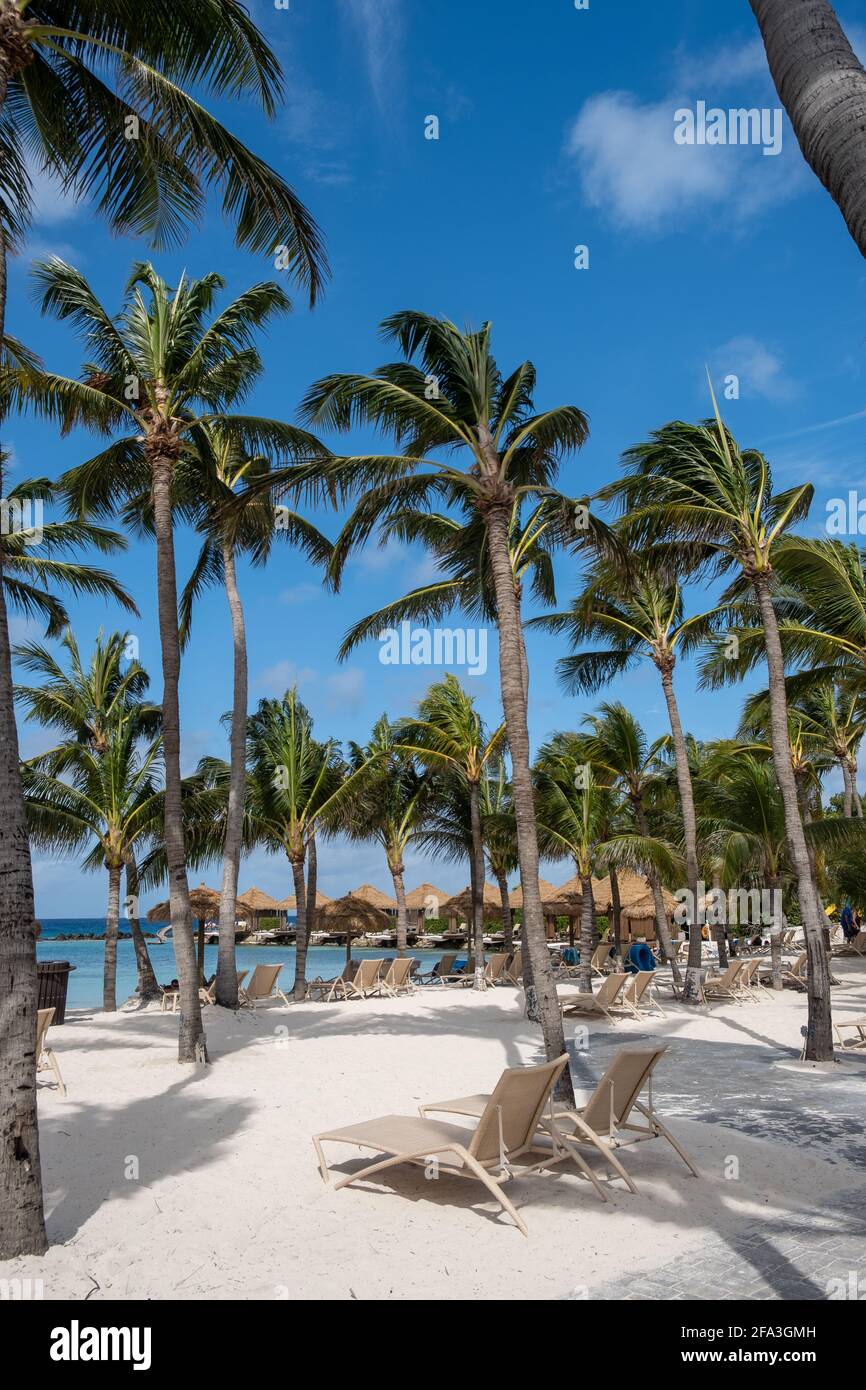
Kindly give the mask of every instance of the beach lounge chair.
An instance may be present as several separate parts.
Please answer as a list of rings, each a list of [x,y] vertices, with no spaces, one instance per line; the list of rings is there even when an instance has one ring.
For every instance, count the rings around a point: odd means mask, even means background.
[[[738,985],[738,979],[746,963],[743,959],[738,959],[730,963],[722,975],[709,977],[704,980],[703,987],[703,994],[706,1002],[714,999],[731,1000],[738,1003],[742,1001],[742,995]]]
[[[256,965],[247,985],[239,987],[239,1001],[242,1006],[255,1009],[260,1003],[278,997],[288,1006],[289,1001],[276,983],[282,968],[282,964],[277,965]]]
[[[307,982],[307,998],[330,998],[335,985],[347,979],[353,979],[358,969],[358,961],[350,960],[344,966],[341,972],[335,977],[324,978],[319,976],[312,980]]]
[[[322,1144],[326,1142],[347,1143],[384,1156],[335,1183],[335,1190],[403,1163],[427,1165],[438,1158],[437,1176],[450,1175],[473,1178],[483,1183],[525,1236],[529,1230],[501,1187],[514,1174],[514,1165],[535,1155],[541,1159],[522,1168],[522,1173],[538,1171],[579,1155],[559,1138],[555,1122],[551,1117],[551,1147],[540,1147],[535,1142],[543,1112],[568,1059],[564,1056],[539,1066],[505,1069],[490,1097],[470,1097],[463,1101],[441,1102],[422,1107],[421,1116],[390,1115],[324,1132],[313,1138],[324,1182],[331,1180]],[[448,1109],[483,1100],[474,1128],[427,1118],[427,1111]],[[595,1175],[582,1158],[575,1165],[590,1180],[602,1200],[608,1200]]]
[[[787,965],[783,964],[782,971],[782,985],[806,991],[807,986],[807,951],[802,951],[793,963]],[[772,972],[766,972],[759,976],[759,983],[764,986],[770,986],[772,982]]]
[[[834,1019],[834,1030],[836,1037],[837,1046],[844,1050],[857,1049],[866,1049],[866,1016],[847,1019]],[[855,1035],[847,1039],[844,1035],[844,1030],[852,1029]]]
[[[614,1010],[619,1013],[634,1013],[632,1009],[627,1009],[619,1002],[619,997],[629,980],[635,978],[623,973],[613,973],[604,980],[596,994],[577,992],[559,995],[563,1016],[570,1016],[574,1014],[604,1016],[612,1022],[616,1021]]]
[[[54,1050],[46,1045],[46,1037],[54,1017],[55,1007],[51,1007],[37,1011],[36,1066],[37,1072],[48,1068],[52,1070],[62,1097],[66,1097],[67,1091]]]
[[[604,977],[608,972],[608,968],[613,964],[612,945],[611,941],[603,941],[594,949],[590,964],[592,974]]]
[[[452,972],[454,964],[457,959],[457,952],[443,955],[430,971],[424,974],[419,974],[418,979],[421,984],[428,984],[435,983],[443,977],[448,975]]]
[[[509,964],[506,969],[506,981],[518,987],[522,984],[523,974],[523,961],[522,948],[518,947],[512,956]]]
[[[743,999],[750,998],[759,1002],[768,996],[768,992],[763,985],[759,973],[764,962],[759,956],[744,962],[743,967],[736,981],[736,988]]]
[[[862,956],[866,955],[866,931],[861,930],[854,938],[841,947],[833,948],[833,954],[837,956]]]
[[[485,966],[485,983],[491,987],[504,984],[504,977],[509,958],[507,953],[493,953],[488,959]]]
[[[660,1137],[668,1141],[695,1177],[701,1176],[698,1169],[680,1144],[660,1119],[653,1106],[652,1077],[655,1068],[668,1049],[666,1045],[659,1047],[628,1046],[619,1049],[586,1104],[576,1111],[554,1111],[554,1120],[560,1135],[564,1135],[567,1142],[592,1145],[635,1194],[638,1188],[616,1155],[616,1150]],[[635,1109],[645,1118],[646,1124],[635,1123],[631,1117]],[[646,1087],[648,1091],[646,1106],[637,1099]]]
[[[337,978],[327,999],[341,996],[345,999],[356,998],[364,999],[381,992],[382,984],[380,973],[385,959],[362,960],[350,976]]]
[[[213,978],[208,984],[200,986],[200,1003],[214,1005],[215,1003],[216,975]],[[237,982],[239,992],[245,978],[249,974],[248,970],[237,971]]]
[[[641,1018],[648,1012],[658,1013],[662,1018],[667,1017],[654,993],[655,971],[640,971],[629,977],[629,981],[620,996],[624,1006],[632,1012],[635,1018]]]
[[[445,985],[463,985],[473,983],[475,968],[475,956],[470,956],[463,964],[446,975],[439,976],[439,982]]]
[[[411,994],[415,992],[415,988],[411,978],[411,973],[414,962],[411,957],[392,959],[387,963],[388,967],[386,971],[380,974],[379,981],[380,988],[390,997],[397,997],[400,993]]]

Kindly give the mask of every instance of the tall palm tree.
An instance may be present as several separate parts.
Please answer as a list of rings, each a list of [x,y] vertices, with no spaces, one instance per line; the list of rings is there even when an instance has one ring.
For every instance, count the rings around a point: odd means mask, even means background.
[[[603,778],[620,788],[628,801],[638,834],[648,840],[651,836],[647,802],[660,782],[658,759],[670,741],[666,736],[649,743],[643,728],[620,701],[600,704],[598,713],[585,719],[591,733],[586,741],[586,757]],[[672,949],[660,879],[653,863],[647,863],[646,870],[654,900],[657,935],[664,955],[671,968],[675,980],[680,983],[680,972]],[[691,933],[700,937],[699,931]]]
[[[116,1010],[116,970],[121,874],[140,844],[158,837],[164,797],[160,782],[161,736],[140,747],[141,727],[136,709],[122,711],[106,726],[107,742],[98,750],[75,739],[23,764],[30,835],[36,844],[53,852],[74,853],[89,843],[92,847],[83,862],[84,869],[106,868],[108,875],[103,1001],[103,1009],[108,1012]]]
[[[695,804],[686,740],[674,686],[674,673],[678,657],[689,653],[708,638],[722,619],[716,609],[686,617],[680,583],[646,561],[637,560],[625,565],[600,564],[587,576],[585,587],[566,612],[538,617],[530,625],[568,634],[574,653],[558,661],[557,671],[563,686],[572,693],[593,693],[642,659],[649,659],[659,672],[669,718],[682,817],[685,852],[686,880],[693,908],[697,901],[699,872]],[[701,932],[690,931],[684,1001],[697,1006],[700,1001]],[[586,641],[603,644],[587,651],[582,649]]]
[[[138,661],[130,661],[123,669],[129,634],[113,633],[105,640],[99,631],[88,665],[84,663],[73,631],[67,627],[60,642],[69,663],[68,672],[49,648],[35,642],[17,645],[13,654],[18,666],[42,679],[38,686],[16,684],[16,700],[24,707],[26,718],[58,732],[61,741],[41,756],[38,765],[44,769],[54,757],[63,762],[72,747],[84,748],[95,760],[109,753],[117,737],[116,730],[124,722],[142,738],[153,740],[159,732],[161,710],[145,700],[150,678]],[[161,995],[138,918],[137,902],[130,903],[129,919],[136,957],[139,999],[146,1001]],[[125,844],[125,864],[130,898],[137,898],[135,845]]]
[[[449,320],[409,310],[395,314],[382,324],[382,336],[400,350],[401,358],[369,375],[333,374],[312,386],[303,407],[309,421],[345,432],[358,422],[380,428],[394,439],[397,454],[343,458],[321,471],[319,482],[324,495],[361,496],[346,532],[359,545],[392,514],[408,507],[425,509],[432,501],[457,502],[468,493],[486,534],[499,637],[500,683],[511,756],[524,908],[524,935],[538,997],[547,1056],[561,1055],[564,1045],[562,1021],[546,945],[538,876],[538,850],[527,721],[527,667],[511,547],[515,502],[553,496],[558,460],[581,447],[589,433],[586,417],[577,407],[566,405],[537,414],[534,404],[536,369],[527,360],[505,377],[491,352],[491,325],[464,332]],[[561,498],[556,525],[546,533],[549,543],[584,540],[584,510],[576,531],[574,503]],[[437,463],[431,456],[441,449],[452,457]],[[563,1096],[571,1098],[570,1077],[563,1078]]]
[[[599,780],[588,756],[587,741],[580,735],[557,733],[540,748],[535,766],[540,836],[543,853],[552,858],[571,857],[581,882],[580,987],[583,992],[591,992],[591,957],[593,949],[594,919],[592,880],[596,867],[603,863],[639,868],[649,863],[668,877],[675,873],[680,861],[674,850],[658,839],[633,833],[617,834],[608,840],[603,837],[611,819],[611,804],[615,795],[610,784]]]
[[[425,821],[437,785],[436,778],[419,770],[415,757],[401,745],[399,728],[384,713],[375,724],[368,742],[362,746],[354,742],[349,743],[349,766],[355,770],[366,768],[340,819],[340,826],[351,838],[361,840],[375,839],[385,852],[397,904],[397,955],[405,954],[407,943],[407,914],[404,875],[406,850],[416,838]]]
[[[749,0],[761,31],[771,75],[806,160],[838,206],[859,249],[866,257],[866,192],[863,187],[859,154],[866,111],[866,75],[828,0]]]
[[[233,650],[233,692],[230,733],[230,780],[223,852],[223,871],[219,918],[219,947],[215,994],[218,1005],[236,1009],[238,1001],[235,944],[236,901],[243,836],[248,680],[245,616],[237,576],[237,561],[244,554],[255,566],[267,563],[274,540],[280,538],[302,549],[313,564],[326,566],[333,551],[330,542],[304,517],[283,507],[277,511],[267,493],[248,488],[248,478],[267,476],[271,465],[267,455],[252,456],[239,439],[217,423],[196,429],[190,443],[197,457],[190,478],[200,502],[198,528],[206,535],[191,576],[181,596],[180,612],[182,641],[189,636],[194,601],[206,587],[219,583],[225,590],[230,615]],[[307,437],[297,430],[296,447],[301,454],[307,451]],[[283,427],[283,451],[292,441],[292,426]]]
[[[513,920],[508,887],[508,878],[519,866],[517,847],[516,820],[514,814],[512,792],[504,759],[500,759],[497,764],[489,768],[481,784],[481,815],[483,844],[491,874],[499,889],[503,924],[503,949],[509,953],[513,948]]]
[[[790,760],[784,658],[774,600],[775,560],[783,534],[808,513],[814,489],[808,483],[774,494],[770,469],[764,456],[753,450],[741,450],[723,425],[713,393],[714,419],[696,427],[675,421],[626,454],[627,476],[616,488],[629,510],[625,527],[636,547],[672,539],[703,551],[705,565],[716,573],[736,575],[722,602],[749,596],[760,612],[768,670],[773,758],[784,803],[792,863],[796,874],[808,956],[808,1018],[805,1056],[810,1060],[830,1060],[833,1055],[829,963],[817,894]]]
[[[398,728],[399,743],[424,765],[443,772],[466,786],[469,800],[472,852],[470,867],[473,907],[473,935],[475,962],[474,989],[485,990],[483,906],[485,871],[481,805],[481,785],[491,765],[500,758],[505,736],[504,723],[489,735],[471,699],[454,675],[448,674],[443,681],[432,685],[420,703],[416,718],[402,721]]]
[[[61,421],[65,430],[81,424],[113,440],[102,452],[65,475],[63,485],[78,515],[139,508],[145,498],[156,539],[158,613],[164,685],[162,702],[165,774],[166,844],[174,946],[180,985],[179,1062],[207,1060],[189,905],[181,804],[179,684],[180,650],[173,528],[174,512],[189,497],[191,481],[201,463],[200,434],[215,427],[249,451],[277,448],[288,435],[291,448],[296,436],[280,423],[239,414],[237,409],[264,368],[253,340],[258,329],[289,306],[283,290],[272,281],[253,286],[215,314],[211,312],[223,279],[213,273],[192,281],[183,276],[173,291],[149,263],[133,267],[120,314],[112,319],[80,272],[55,257],[36,264],[34,274],[44,310],[73,325],[91,355],[81,380],[33,370],[27,374],[26,392],[37,410]]]

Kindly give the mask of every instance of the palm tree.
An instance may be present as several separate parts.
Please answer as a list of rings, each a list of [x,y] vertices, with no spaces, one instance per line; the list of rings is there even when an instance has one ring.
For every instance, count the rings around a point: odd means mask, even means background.
[[[518,867],[517,836],[511,788],[504,759],[500,759],[497,764],[489,768],[481,784],[481,815],[483,844],[491,874],[499,887],[503,926],[503,949],[510,953],[513,948],[513,920],[508,887],[508,878]]]
[[[470,696],[463,689],[454,675],[448,674],[442,682],[432,685],[419,705],[416,718],[402,721],[398,728],[399,744],[425,765],[451,776],[468,789],[472,851],[470,866],[473,907],[473,935],[475,962],[474,989],[485,990],[483,899],[485,870],[481,807],[481,786],[489,768],[501,755],[505,734],[505,725],[488,734]]]
[[[235,944],[236,902],[243,834],[243,812],[246,771],[246,744],[248,677],[245,619],[237,577],[237,560],[242,553],[256,565],[267,563],[274,539],[281,538],[303,549],[312,563],[326,566],[333,550],[329,541],[305,518],[282,507],[278,512],[265,492],[248,489],[249,476],[267,476],[271,463],[266,455],[251,456],[241,441],[216,424],[202,426],[191,439],[196,458],[194,482],[202,505],[198,528],[206,535],[191,576],[183,592],[180,607],[182,641],[189,636],[194,601],[206,587],[219,583],[225,590],[231,622],[233,650],[233,693],[230,736],[230,780],[223,852],[223,873],[219,920],[219,947],[215,1000],[222,1007],[238,1008]],[[283,429],[283,449],[287,449],[293,434],[291,425]],[[306,450],[307,438],[298,430],[296,446],[300,453]]]
[[[768,671],[773,756],[784,805],[792,861],[797,880],[809,965],[806,1059],[829,1060],[833,1054],[829,962],[789,751],[784,657],[774,603],[775,560],[784,532],[808,513],[814,488],[808,483],[774,495],[769,464],[757,450],[741,451],[722,423],[713,394],[715,419],[697,427],[675,422],[655,432],[650,441],[627,452],[628,477],[609,491],[619,491],[629,509],[625,530],[636,547],[672,539],[704,553],[704,564],[716,572],[738,575],[721,601],[734,601],[749,594],[760,612]]]
[[[384,321],[381,335],[398,346],[402,358],[370,375],[334,374],[312,386],[303,407],[309,421],[345,432],[357,423],[379,427],[394,438],[397,454],[343,458],[319,471],[319,487],[325,496],[362,496],[343,535],[359,545],[394,513],[407,508],[424,508],[439,498],[447,505],[468,495],[485,531],[499,636],[500,684],[510,749],[524,906],[525,944],[530,957],[548,1058],[561,1055],[564,1045],[562,1021],[546,945],[538,876],[538,849],[527,721],[527,669],[512,551],[515,505],[522,499],[557,498],[553,486],[560,458],[582,447],[589,431],[585,415],[573,405],[536,413],[534,405],[535,369],[527,360],[505,378],[491,353],[491,326],[464,332],[449,320],[405,310]],[[574,502],[563,498],[556,509],[557,522],[547,533],[548,542],[577,544],[593,532],[588,513],[583,510],[576,530]],[[466,458],[465,468],[430,457],[438,450]],[[564,1098],[571,1099],[570,1077],[562,1082]]]
[[[770,71],[780,99],[787,112],[806,161],[836,202],[861,253],[866,256],[866,198],[860,173],[859,151],[866,109],[866,75],[828,0],[749,0],[762,34]]]
[[[678,657],[689,653],[710,636],[721,619],[716,609],[686,617],[680,585],[663,572],[657,572],[651,564],[640,560],[624,565],[599,565],[588,575],[584,589],[566,612],[535,618],[530,625],[567,633],[574,652],[557,663],[561,682],[570,693],[593,693],[642,659],[650,659],[659,673],[669,718],[682,817],[687,881],[692,908],[697,904],[699,872],[695,804],[686,740],[674,687],[674,673]],[[688,965],[683,1000],[695,1005],[700,1003],[701,932],[690,930]],[[603,643],[591,650],[581,650],[587,640]]]
[[[680,860],[671,847],[654,838],[632,833],[618,834],[608,840],[604,838],[605,829],[611,822],[612,787],[599,781],[588,757],[588,742],[580,735],[561,733],[555,735],[540,748],[535,766],[540,838],[543,853],[551,858],[572,857],[581,882],[580,987],[583,992],[591,992],[591,957],[593,949],[594,917],[592,878],[596,867],[603,862],[638,868],[650,863],[667,877],[675,873]]]
[[[42,308],[71,323],[86,343],[90,359],[81,381],[43,372],[29,371],[25,387],[37,410],[60,419],[65,430],[80,423],[114,440],[99,454],[66,474],[62,484],[79,515],[113,512],[126,502],[128,515],[146,509],[156,536],[158,610],[164,684],[162,701],[165,774],[166,844],[173,933],[180,986],[179,1062],[207,1060],[189,905],[181,804],[178,604],[174,554],[173,512],[188,501],[201,459],[201,432],[215,427],[249,452],[278,447],[288,437],[292,448],[296,434],[280,423],[241,415],[235,410],[263,370],[253,335],[274,315],[290,307],[283,291],[272,281],[253,286],[212,317],[211,310],[223,280],[213,273],[194,281],[182,276],[174,292],[148,263],[134,266],[120,315],[112,319],[80,272],[55,257],[36,264],[33,275],[42,294]]]
[[[406,850],[416,838],[425,821],[430,803],[437,789],[436,778],[420,772],[414,756],[401,746],[399,730],[384,713],[376,723],[366,746],[349,743],[349,765],[353,770],[366,769],[340,819],[340,826],[352,839],[363,840],[375,839],[385,852],[397,904],[397,955],[405,954],[407,942],[407,915],[404,878]]]
[[[16,685],[16,700],[25,707],[27,719],[58,731],[62,741],[40,757],[39,766],[57,757],[62,763],[71,746],[85,749],[95,760],[107,754],[116,738],[117,724],[127,720],[141,738],[154,739],[160,730],[160,709],[144,701],[150,677],[136,660],[123,667],[129,634],[114,633],[104,640],[100,630],[88,665],[83,664],[79,648],[71,629],[67,627],[60,641],[70,664],[68,673],[50,650],[38,643],[20,644],[14,650],[14,659],[21,668],[42,678],[37,686]],[[136,957],[139,999],[146,1001],[161,995],[137,915],[137,871],[133,845],[126,845],[125,864],[130,905],[129,918]]]
[[[23,764],[30,835],[36,844],[53,852],[75,853],[88,843],[92,846],[84,861],[84,869],[106,868],[109,882],[106,921],[103,1009],[108,1012],[116,1010],[116,968],[121,874],[139,844],[159,836],[158,824],[163,812],[163,794],[158,777],[162,741],[159,735],[140,749],[141,727],[137,710],[121,710],[106,727],[107,742],[98,750],[75,739]]]
[[[276,58],[239,0],[154,0],[135,6],[105,2],[71,6],[66,0],[0,0],[0,108],[4,168],[0,186],[0,344],[8,355],[13,347],[5,330],[8,252],[21,244],[32,212],[33,188],[24,151],[42,171],[55,175],[78,200],[89,199],[117,233],[148,234],[156,245],[177,240],[187,223],[197,221],[214,189],[221,193],[223,213],[235,223],[237,243],[254,251],[276,249],[282,263],[317,297],[328,269],[316,223],[281,177],[251,152],[185,89],[188,82],[218,97],[252,97],[268,116],[274,115],[282,95],[282,75]],[[0,784],[4,789],[4,818],[10,831],[0,846],[0,874],[5,888],[0,905],[0,967],[10,984],[0,1055],[0,1130],[15,1136],[0,1157],[0,1184],[11,1216],[0,1238],[0,1258],[45,1250],[36,1112],[33,1050],[36,990],[33,890],[21,784],[4,586],[0,583]],[[29,1155],[27,1164],[9,1156],[21,1151]],[[5,419],[5,398],[0,404],[0,426]]]
[[[591,731],[586,743],[587,759],[603,778],[620,787],[630,806],[639,835],[648,840],[651,835],[646,803],[661,782],[658,759],[670,740],[666,736],[649,743],[642,727],[621,702],[600,704],[598,713],[587,717],[585,721]],[[654,900],[657,935],[665,958],[670,966],[676,983],[680,983],[680,973],[672,948],[659,875],[650,862],[646,870]],[[700,930],[691,934],[700,938]]]

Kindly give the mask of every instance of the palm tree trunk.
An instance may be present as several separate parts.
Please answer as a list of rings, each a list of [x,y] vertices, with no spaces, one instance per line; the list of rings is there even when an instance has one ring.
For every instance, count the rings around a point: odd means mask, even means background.
[[[401,858],[390,866],[397,907],[396,929],[397,933],[397,954],[400,958],[405,955],[407,948],[407,914],[404,876],[404,865]]]
[[[772,983],[772,989],[779,991],[783,990],[782,969],[782,951],[781,946],[783,925],[783,921],[777,920],[775,916],[770,928],[770,951]],[[772,896],[771,900],[776,903],[775,892],[780,890],[781,878],[777,875],[766,874],[767,882]]]
[[[526,989],[533,991],[533,1001],[528,1000],[528,1008],[538,1008],[547,1059],[551,1061],[566,1052],[563,1022],[544,931],[544,918],[539,886],[539,855],[527,718],[527,698],[521,662],[522,631],[509,549],[510,499],[487,507],[484,517],[488,536],[497,608],[501,692],[512,765],[512,779],[523,902],[523,953],[531,960],[532,984]],[[558,1092],[563,1102],[573,1107],[575,1098],[569,1067],[564,1069]]]
[[[137,992],[139,1000],[144,1003],[159,999],[162,993],[154,972],[147,945],[139,920],[139,901],[137,866],[133,854],[128,852],[125,858],[126,884],[127,892],[126,905],[136,961],[137,977]]]
[[[749,0],[764,41],[769,67],[780,99],[787,112],[806,161],[836,202],[861,253],[866,257],[866,170],[862,156],[863,129],[866,124],[866,73],[854,53],[828,0]]]
[[[14,710],[11,659],[0,547],[0,794],[3,803],[0,818],[0,1011],[0,1259],[45,1252],[46,1247],[37,1121],[35,1037],[38,1000],[32,875]],[[7,273],[6,238],[0,225],[0,345],[4,335]],[[0,49],[0,111],[5,100],[8,70]],[[3,490],[0,466],[0,495]]]
[[[686,744],[673,685],[673,660],[668,663],[658,663],[671,727],[684,833],[686,878],[691,901],[691,913],[689,919],[689,948],[685,982],[682,996],[683,1002],[698,1006],[701,1002],[700,971],[702,960],[702,938],[700,929],[694,929],[697,910],[699,867],[697,853],[697,830],[694,797]]]
[[[657,934],[665,960],[671,969],[673,979],[678,986],[682,983],[682,978],[673,948],[668,927],[665,905],[657,872],[650,866],[648,876],[653,898]],[[650,833],[648,821],[641,797],[636,795],[632,798],[639,830],[642,837],[648,838]]]
[[[801,820],[796,784],[790,757],[784,662],[776,615],[766,574],[759,574],[752,579],[763,621],[768,669],[773,760],[782,797],[792,865],[797,877],[799,898],[806,942],[808,973],[807,995],[808,1012],[805,1058],[814,1061],[833,1060],[833,1041],[828,952],[821,923],[812,867]]]
[[[499,889],[503,921],[503,951],[507,953],[511,952],[513,948],[513,922],[507,879],[504,874],[496,874]]]
[[[609,875],[611,886],[611,931],[608,937],[613,941],[616,957],[621,957],[621,899],[618,878],[618,872],[614,866],[610,866]]]
[[[183,1063],[207,1062],[207,1051],[200,1004],[198,974],[192,930],[182,813],[179,694],[180,654],[176,574],[174,551],[171,489],[174,459],[158,452],[158,445],[152,457],[154,526],[156,536],[158,609],[164,685],[162,707],[165,780],[165,838],[168,869],[173,944],[178,972],[180,1016],[178,1047],[178,1060]]]
[[[117,951],[120,904],[121,865],[112,863],[108,867],[109,883],[104,951],[103,1000],[103,1012],[116,1012]]]
[[[470,782],[469,789],[472,848],[471,882],[472,894],[472,935],[475,964],[473,989],[481,991],[486,990],[484,947],[484,911],[483,898],[485,886],[485,866],[480,808],[480,790],[477,782]]]
[[[592,993],[592,981],[591,962],[593,951],[593,907],[592,880],[590,876],[581,875],[582,904],[581,909],[579,988],[582,993]]]
[[[308,945],[307,912],[306,889],[304,879],[304,857],[294,856],[291,861],[296,900],[296,965],[293,998],[295,1002],[303,1002],[306,996],[306,961]]]
[[[233,699],[231,724],[229,789],[223,855],[223,871],[219,918],[219,942],[215,997],[218,1005],[237,1010],[238,1000],[235,936],[236,908],[240,859],[242,850],[246,772],[246,739],[248,680],[244,613],[237,582],[233,545],[223,540],[222,551],[224,583],[230,613],[233,645]]]
[[[712,928],[713,935],[717,946],[719,972],[721,973],[728,968],[729,963],[727,946],[726,927],[724,922],[714,921]],[[713,889],[718,891],[721,887],[719,874],[714,874],[713,879]]]
[[[306,917],[307,937],[308,941],[317,927],[317,846],[316,837],[314,833],[309,839],[307,846],[306,905]]]
[[[853,815],[853,791],[851,771],[847,758],[841,757],[840,764],[843,778],[844,792],[844,809],[843,813],[845,818],[851,819]]]

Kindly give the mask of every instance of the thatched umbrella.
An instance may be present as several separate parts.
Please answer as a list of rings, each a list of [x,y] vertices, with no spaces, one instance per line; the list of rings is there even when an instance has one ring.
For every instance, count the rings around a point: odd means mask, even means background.
[[[448,917],[450,923],[461,917],[469,924],[473,919],[473,906],[471,885],[442,903],[441,914]],[[501,901],[497,889],[485,881],[482,898],[483,920],[501,919],[502,913]]]
[[[396,899],[390,897],[374,886],[369,884],[364,884],[350,892],[348,896],[381,910],[395,910],[397,906]]]
[[[509,903],[512,909],[523,909],[523,896],[522,885],[520,884],[509,893]],[[549,896],[555,896],[558,891],[555,886],[542,878],[539,878],[539,886],[542,902],[544,904]]]
[[[351,957],[351,946],[352,934],[360,935],[369,932],[388,930],[392,927],[392,921],[383,910],[352,893],[338,900],[327,903],[319,913],[320,923],[335,926],[339,931],[346,930],[346,954],[347,964]]]
[[[420,926],[428,912],[428,908],[435,907],[435,911],[430,912],[429,915],[439,917],[442,905],[450,896],[429,883],[424,883],[406,895],[406,909],[418,914],[416,925]]]
[[[197,962],[200,978],[204,980],[204,941],[206,920],[219,911],[220,894],[217,890],[209,888],[203,883],[190,890],[189,896],[192,919],[197,922]],[[147,914],[147,921],[171,921],[171,909],[170,900],[156,904]]]

